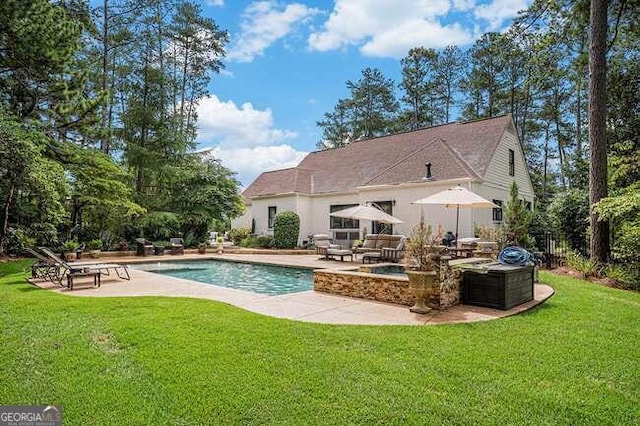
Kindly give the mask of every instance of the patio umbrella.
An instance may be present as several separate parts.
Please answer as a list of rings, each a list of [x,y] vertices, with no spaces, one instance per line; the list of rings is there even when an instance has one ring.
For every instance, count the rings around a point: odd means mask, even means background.
[[[359,205],[332,213],[330,213],[330,216],[351,219],[364,220],[368,220],[391,224],[396,224],[403,223],[403,221],[390,215],[375,207],[366,205]]]
[[[461,186],[456,186],[418,200],[413,202],[412,204],[426,204],[443,205],[448,208],[452,207],[456,207],[456,229],[455,236],[457,241],[458,236],[459,218],[459,212],[460,208],[496,208],[500,207],[471,191]]]

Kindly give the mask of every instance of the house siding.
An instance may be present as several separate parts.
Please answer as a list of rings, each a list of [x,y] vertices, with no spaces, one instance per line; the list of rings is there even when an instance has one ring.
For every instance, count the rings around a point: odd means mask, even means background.
[[[533,204],[534,194],[533,188],[521,145],[516,135],[508,129],[504,133],[492,159],[489,164],[486,171],[484,184],[482,188],[476,188],[476,192],[480,195],[488,199],[502,199],[507,202],[510,187],[513,181],[517,183],[520,196]],[[509,150],[514,150],[515,170],[514,176],[509,175]],[[498,192],[507,190],[507,197],[496,198],[499,194]]]

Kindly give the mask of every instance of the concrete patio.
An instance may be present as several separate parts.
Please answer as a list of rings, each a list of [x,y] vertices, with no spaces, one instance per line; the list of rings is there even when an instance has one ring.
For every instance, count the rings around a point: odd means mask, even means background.
[[[317,323],[377,325],[416,325],[473,322],[491,320],[509,316],[526,311],[542,303],[554,294],[553,288],[543,284],[535,284],[533,300],[506,311],[466,305],[459,305],[444,311],[433,311],[423,315],[411,313],[407,307],[360,299],[338,296],[312,291],[308,291],[277,296],[269,296],[131,269],[131,281],[121,280],[114,276],[103,276],[101,288],[88,287],[79,279],[73,291],[46,281],[32,281],[37,286],[76,297],[120,297],[143,296],[192,297],[224,302],[257,313],[274,317]],[[335,269],[352,268],[359,261],[347,262],[321,260],[315,255],[228,254],[208,255],[187,254],[178,256],[123,257],[115,259],[109,258],[103,261],[132,264],[165,261],[221,259],[320,269],[329,268]]]

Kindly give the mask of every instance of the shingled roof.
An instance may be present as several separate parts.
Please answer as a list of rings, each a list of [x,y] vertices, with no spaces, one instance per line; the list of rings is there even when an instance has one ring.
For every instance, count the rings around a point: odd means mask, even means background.
[[[393,184],[421,181],[425,173],[425,163],[430,162],[433,177],[438,180],[461,178],[482,178],[506,129],[514,132],[510,115],[487,119],[442,125],[404,133],[353,142],[345,147],[313,152],[307,155],[297,167],[263,173],[243,192],[246,198],[287,193],[313,194],[351,192],[362,186]]]

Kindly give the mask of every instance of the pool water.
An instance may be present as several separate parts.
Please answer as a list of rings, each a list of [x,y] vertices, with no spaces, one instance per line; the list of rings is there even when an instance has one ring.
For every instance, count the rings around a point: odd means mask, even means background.
[[[279,295],[304,291],[313,290],[313,270],[307,269],[224,261],[211,260],[209,261],[175,262],[161,262],[145,264],[130,265],[131,268],[174,277],[262,294],[271,295]]]
[[[388,265],[384,266],[376,266],[370,268],[370,272],[376,274],[388,275],[401,276],[407,276],[404,267],[400,265]]]

